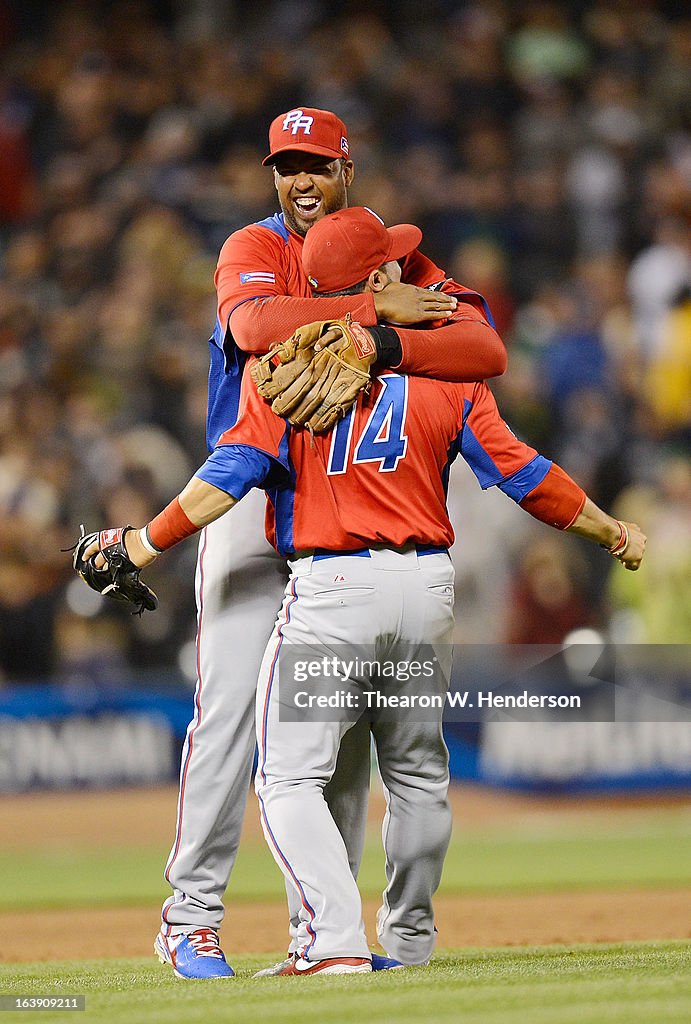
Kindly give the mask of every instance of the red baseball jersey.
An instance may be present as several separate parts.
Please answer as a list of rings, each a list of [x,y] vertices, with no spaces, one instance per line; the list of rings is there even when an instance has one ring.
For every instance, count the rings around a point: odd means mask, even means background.
[[[284,555],[311,549],[350,550],[376,545],[400,546],[410,542],[420,545],[450,546],[455,536],[445,507],[449,467],[459,453],[465,458],[484,489],[496,485],[519,502],[547,477],[551,463],[515,437],[500,416],[492,394],[485,383],[453,384],[386,371],[374,381],[370,394],[360,396],[352,411],[326,435],[311,437],[307,430],[291,428],[258,394],[248,373],[244,376],[237,424],[220,437],[217,447],[197,475],[239,499],[253,486],[264,486],[268,496],[266,527],[267,539]]]

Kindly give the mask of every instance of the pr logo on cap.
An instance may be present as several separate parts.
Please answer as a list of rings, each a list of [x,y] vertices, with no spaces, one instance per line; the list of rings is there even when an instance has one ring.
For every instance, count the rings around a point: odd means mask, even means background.
[[[309,136],[315,117],[304,114],[302,109],[296,109],[287,113],[283,121],[283,131],[290,131],[292,128],[292,135],[296,135],[301,130]]]

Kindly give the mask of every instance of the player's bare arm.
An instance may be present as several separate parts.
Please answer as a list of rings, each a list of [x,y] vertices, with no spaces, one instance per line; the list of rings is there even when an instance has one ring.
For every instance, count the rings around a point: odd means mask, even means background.
[[[603,511],[591,499],[587,498],[582,512],[571,526],[567,528],[569,532],[575,533],[603,546],[628,569],[634,571],[639,568],[644,554],[647,538],[636,523],[617,520]]]
[[[175,507],[177,501],[183,514],[194,529],[188,535],[201,529],[218,518],[237,504],[237,500],[231,495],[195,476],[188,483],[178,496],[168,507],[168,518],[176,517],[182,522],[178,525],[173,521],[173,528],[189,529]],[[123,540],[128,556],[135,566],[142,568],[152,563],[161,552],[152,548],[151,541],[146,539],[146,528],[131,530],[126,533]],[[102,569],[107,561],[100,552],[99,540],[95,539],[84,551],[83,556],[85,560],[92,558],[97,569]],[[160,514],[165,515],[167,510]]]

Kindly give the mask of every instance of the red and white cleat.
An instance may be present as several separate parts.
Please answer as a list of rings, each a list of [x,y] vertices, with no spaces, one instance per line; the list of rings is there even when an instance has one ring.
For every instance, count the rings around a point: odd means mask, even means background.
[[[254,978],[276,976],[313,975],[317,974],[336,975],[370,973],[372,969],[371,959],[359,957],[344,957],[332,958],[315,961],[308,961],[294,953],[291,957],[269,968],[263,969],[255,974]]]

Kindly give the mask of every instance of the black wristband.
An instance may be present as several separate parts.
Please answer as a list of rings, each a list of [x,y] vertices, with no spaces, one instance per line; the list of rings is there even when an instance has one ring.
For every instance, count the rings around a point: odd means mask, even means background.
[[[400,339],[396,331],[392,328],[387,326],[375,325],[366,328],[373,336],[377,350],[377,362],[385,367],[394,367],[400,364],[403,355]]]

